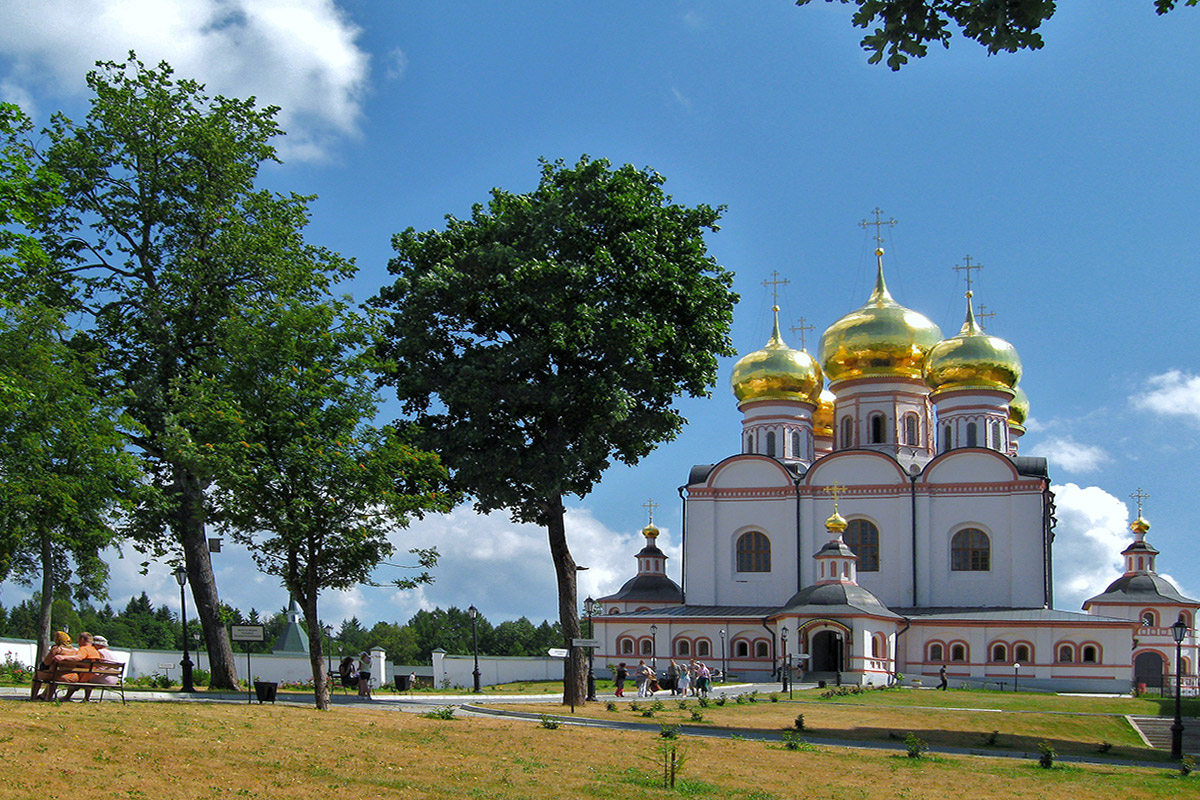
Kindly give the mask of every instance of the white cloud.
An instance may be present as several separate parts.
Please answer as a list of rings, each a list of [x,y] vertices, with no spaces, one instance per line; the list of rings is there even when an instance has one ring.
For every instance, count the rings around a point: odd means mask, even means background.
[[[403,78],[407,70],[408,64],[408,59],[406,54],[399,48],[394,48],[388,53],[387,60],[386,77],[390,80],[399,80]]]
[[[688,111],[692,111],[692,103],[691,99],[684,95],[678,88],[672,87],[671,90],[673,96],[678,104]]]
[[[1164,373],[1149,377],[1149,390],[1143,394],[1131,398],[1132,405],[1136,408],[1167,416],[1182,416],[1196,423],[1200,423],[1200,375],[1193,375],[1177,370],[1170,370]]]
[[[1123,573],[1123,560],[1120,554],[1133,539],[1128,527],[1128,510],[1123,502],[1099,487],[1081,487],[1071,482],[1054,488],[1057,523],[1055,530],[1054,557],[1055,607],[1076,611],[1087,598],[1098,594]]]
[[[1054,466],[1072,473],[1084,473],[1094,471],[1112,460],[1105,450],[1098,446],[1082,444],[1067,437],[1050,437],[1039,442],[1028,451],[1028,455],[1044,457]]]
[[[122,61],[132,48],[147,65],[167,60],[180,76],[201,80],[211,93],[240,97],[256,96],[261,103],[281,106],[280,120],[288,134],[279,144],[281,153],[290,158],[319,159],[335,138],[356,134],[369,69],[368,56],[357,45],[358,30],[332,0],[55,0],[51,2],[0,4],[0,51],[12,61],[12,71],[3,81],[15,87],[77,93],[85,91],[84,76],[98,60]]]

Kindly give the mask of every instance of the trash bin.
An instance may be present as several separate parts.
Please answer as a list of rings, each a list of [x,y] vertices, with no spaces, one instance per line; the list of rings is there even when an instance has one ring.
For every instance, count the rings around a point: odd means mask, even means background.
[[[268,702],[275,703],[278,686],[277,682],[254,681],[254,686],[256,697],[259,703]]]
[[[395,674],[394,679],[395,687],[397,691],[408,691],[411,689],[410,682],[410,676],[406,674]]]
[[[817,687],[821,689],[825,689],[827,684],[825,680],[818,680],[817,683]]]

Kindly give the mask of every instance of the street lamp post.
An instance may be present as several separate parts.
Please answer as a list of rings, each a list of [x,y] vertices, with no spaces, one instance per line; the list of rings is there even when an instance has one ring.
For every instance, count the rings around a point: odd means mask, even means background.
[[[588,654],[587,692],[586,700],[592,702],[596,701],[594,666],[594,647],[588,647]],[[596,601],[589,595],[585,600],[585,611],[587,615],[589,632],[589,638],[594,639],[594,624],[593,615],[596,609]]]
[[[721,643],[722,663],[722,682],[728,681],[727,672],[726,645],[726,629],[720,629],[719,634]]]
[[[791,699],[790,674],[790,668],[787,648],[787,644],[789,631],[787,626],[783,626],[781,632],[783,664],[782,681],[782,689],[789,692],[789,699]]]
[[[474,693],[481,693],[481,675],[479,667],[479,659],[477,629],[477,623],[478,609],[472,604],[468,610],[469,615],[472,622],[473,648],[474,658],[473,683],[473,689]]]
[[[655,679],[657,679],[656,655],[657,651],[657,633],[658,627],[655,623],[649,627],[652,634],[652,640],[651,667],[655,674]]]
[[[1020,663],[1014,663],[1014,693],[1018,692],[1019,678],[1019,674],[1021,666]]]
[[[1182,661],[1181,655],[1182,643],[1189,628],[1181,617],[1171,627],[1172,636],[1176,644],[1176,654],[1175,677],[1176,684],[1175,701],[1175,714],[1174,721],[1171,727],[1171,759],[1182,759],[1182,738],[1184,727],[1182,723],[1181,707]]]
[[[190,658],[188,648],[187,625],[185,593],[185,588],[187,581],[187,572],[184,566],[180,565],[174,571],[174,576],[180,588],[181,596],[181,617],[183,648],[183,654],[181,662],[182,683],[181,691],[189,693],[195,692],[192,673],[193,663]]]
[[[322,628],[326,636],[327,660],[327,676],[332,675],[332,636],[333,628],[331,625],[327,625]]]

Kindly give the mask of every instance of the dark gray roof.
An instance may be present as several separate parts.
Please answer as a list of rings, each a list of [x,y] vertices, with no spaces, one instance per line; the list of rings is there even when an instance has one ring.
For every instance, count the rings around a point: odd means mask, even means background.
[[[818,551],[817,556],[828,555],[839,555],[849,557],[856,557],[856,553],[841,539],[837,539],[828,542]]]
[[[874,595],[866,589],[856,584],[829,583],[809,586],[796,593],[785,605],[781,611],[794,614],[827,616],[842,614],[859,614],[864,613],[891,618],[899,618],[899,615],[891,611]]]
[[[309,653],[308,637],[298,622],[288,622],[273,646],[272,653]]]
[[[638,601],[677,603],[682,602],[682,590],[674,581],[664,575],[642,575],[629,579],[616,593],[599,599],[603,602],[619,601],[632,602]]]
[[[1110,623],[1117,622],[1129,624],[1130,620],[1076,612],[1042,608],[1018,608],[996,607],[985,608],[973,607],[939,607],[937,608],[897,608],[895,611],[913,620],[948,621],[960,620],[965,621],[1026,622],[1050,622],[1079,623],[1094,622]]]
[[[1200,601],[1193,600],[1182,596],[1174,585],[1158,574],[1136,573],[1131,575],[1125,575],[1110,584],[1104,592],[1085,601],[1085,605],[1095,602],[1122,603],[1145,603],[1164,602],[1200,605]]]
[[[619,614],[621,618],[652,617],[673,617],[680,618],[711,617],[724,619],[747,618],[758,620],[778,612],[778,606],[730,606],[688,605]]]
[[[1043,457],[1019,456],[1012,456],[1012,461],[1018,473],[1022,475],[1033,477],[1048,478],[1048,468],[1047,459]]]
[[[705,482],[715,466],[715,464],[707,464],[705,465],[694,465],[689,472],[688,482],[688,486]]]

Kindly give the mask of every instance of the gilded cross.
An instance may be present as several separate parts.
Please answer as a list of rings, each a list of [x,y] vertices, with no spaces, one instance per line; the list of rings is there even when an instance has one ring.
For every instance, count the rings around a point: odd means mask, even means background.
[[[829,486],[825,487],[824,491],[828,494],[833,496],[834,500],[834,511],[837,512],[838,508],[838,503],[840,496],[848,491],[846,487],[839,482],[836,482]]]
[[[1138,517],[1142,517],[1142,501],[1149,498],[1151,496],[1146,493],[1139,487],[1135,492],[1130,495],[1131,498],[1136,500],[1138,509]]]
[[[771,272],[771,280],[763,280],[763,286],[772,288],[773,295],[773,305],[778,307],[779,286],[787,285],[791,282],[787,279],[780,279],[777,269]]]
[[[871,213],[876,217],[873,222],[865,219],[859,222],[859,226],[865,229],[870,226],[876,226],[876,232],[874,237],[878,245],[882,247],[883,243],[883,239],[881,235],[881,227],[886,226],[891,227],[898,223],[892,217],[885,221],[881,219],[883,212],[877,206]]]
[[[795,333],[799,333],[802,347],[801,350],[806,350],[806,331],[811,331],[816,330],[814,326],[805,324],[806,320],[804,317],[800,317],[798,326],[793,326],[790,328],[790,332]]]
[[[972,281],[971,270],[979,270],[983,268],[983,264],[971,264],[971,256],[968,255],[964,257],[965,265],[957,265],[952,268],[956,271],[966,271],[967,292],[972,292]]]
[[[651,499],[650,498],[646,503],[642,504],[642,507],[647,509],[648,513],[649,523],[652,524],[654,511],[660,506]]]
[[[978,312],[974,315],[981,329],[985,329],[984,319],[994,318],[996,312],[985,312],[986,306],[981,303]]]

